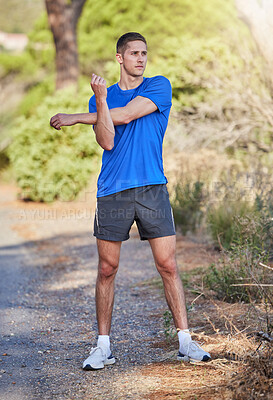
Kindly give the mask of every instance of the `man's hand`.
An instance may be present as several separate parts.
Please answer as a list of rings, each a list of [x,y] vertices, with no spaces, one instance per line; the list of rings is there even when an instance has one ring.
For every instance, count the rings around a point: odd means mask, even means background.
[[[78,114],[67,114],[59,113],[55,115],[50,119],[50,125],[56,129],[56,130],[60,130],[62,126],[70,126],[74,125],[78,122],[77,115]]]
[[[92,74],[91,85],[91,87],[95,95],[97,101],[100,100],[106,100],[107,96],[107,92],[106,81],[101,77],[94,74]]]

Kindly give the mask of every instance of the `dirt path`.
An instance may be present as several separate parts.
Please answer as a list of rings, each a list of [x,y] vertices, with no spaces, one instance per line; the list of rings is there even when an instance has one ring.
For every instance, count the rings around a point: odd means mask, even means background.
[[[214,384],[216,371],[213,365],[206,368],[181,365],[175,361],[177,343],[167,344],[163,328],[163,314],[167,307],[162,291],[155,286],[149,287],[142,282],[158,277],[148,243],[139,241],[136,231],[132,230],[131,239],[123,244],[119,271],[116,282],[116,295],[112,331],[112,350],[117,360],[116,364],[98,372],[83,371],[80,366],[96,341],[95,305],[94,298],[97,258],[95,242],[92,231],[94,205],[86,198],[78,202],[57,204],[50,206],[28,203],[24,204],[15,200],[15,191],[9,186],[1,188],[0,214],[1,218],[1,267],[1,313],[0,398],[4,400],[57,399],[102,399],[106,400],[123,399],[171,399],[184,398],[183,388],[189,386],[188,379],[192,379],[192,387],[200,388],[200,382]],[[190,242],[184,238],[178,238],[178,259],[185,269],[208,264],[217,256],[203,245]],[[213,351],[215,333],[201,311],[206,302],[196,303],[196,313],[190,315],[190,320],[197,332],[205,331],[212,334],[212,339],[207,341],[207,348]],[[206,310],[213,313],[214,306],[206,304]],[[217,383],[221,382],[221,373],[217,369]],[[197,295],[188,293],[189,302]]]

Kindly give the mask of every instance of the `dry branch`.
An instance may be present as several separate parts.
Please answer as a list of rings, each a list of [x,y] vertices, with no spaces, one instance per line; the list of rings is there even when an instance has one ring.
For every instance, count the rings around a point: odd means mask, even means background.
[[[252,283],[254,284],[246,283],[244,284],[232,284],[229,286],[252,286],[261,287],[259,286],[266,287],[273,287],[273,284],[262,284],[258,283],[260,284]]]
[[[273,270],[273,268],[264,264],[260,262],[259,265],[269,269],[272,270]]]

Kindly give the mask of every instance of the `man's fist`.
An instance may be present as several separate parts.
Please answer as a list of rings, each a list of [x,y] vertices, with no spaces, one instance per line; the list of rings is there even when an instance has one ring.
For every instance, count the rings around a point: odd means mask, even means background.
[[[59,113],[55,115],[50,119],[50,125],[56,129],[56,130],[60,130],[62,126],[70,126],[76,124],[77,122],[76,116],[73,114],[67,114]]]
[[[107,92],[106,81],[101,77],[94,74],[92,74],[91,85],[91,87],[95,95],[97,101],[98,100],[106,100],[107,96]]]

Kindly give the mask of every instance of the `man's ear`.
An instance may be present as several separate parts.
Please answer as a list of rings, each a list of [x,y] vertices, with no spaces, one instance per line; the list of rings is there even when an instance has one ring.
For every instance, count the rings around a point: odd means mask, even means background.
[[[117,53],[116,56],[116,58],[119,64],[122,64],[123,62],[123,58],[121,54],[119,53]]]

